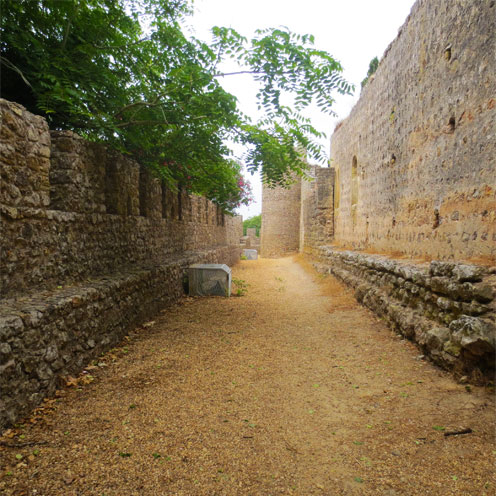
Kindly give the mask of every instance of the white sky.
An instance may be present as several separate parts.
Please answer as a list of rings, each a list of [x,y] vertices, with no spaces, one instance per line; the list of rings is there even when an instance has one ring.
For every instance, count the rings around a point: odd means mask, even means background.
[[[315,127],[327,134],[327,139],[324,143],[326,152],[329,153],[329,138],[337,121],[347,116],[360,95],[360,83],[366,75],[370,60],[376,56],[380,59],[388,45],[393,41],[416,0],[252,0],[248,1],[232,0],[194,0],[195,14],[187,19],[186,25],[191,26],[194,36],[207,42],[211,40],[210,27],[215,26],[232,27],[247,38],[251,37],[256,29],[285,26],[295,33],[315,35],[315,48],[327,51],[340,62],[344,69],[344,77],[356,86],[354,97],[337,95],[334,109],[338,116],[334,118],[321,114],[317,111],[307,113]],[[237,97],[242,111],[253,117],[257,116],[255,97],[257,87],[253,84],[250,76],[229,76],[221,81],[225,89]],[[252,185],[256,202],[249,206],[240,208],[239,212],[245,219],[261,212],[261,186],[259,177],[246,174]]]

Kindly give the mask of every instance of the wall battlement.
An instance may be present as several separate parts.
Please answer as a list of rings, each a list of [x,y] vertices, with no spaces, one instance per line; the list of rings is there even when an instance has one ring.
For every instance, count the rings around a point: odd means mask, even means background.
[[[54,391],[59,377],[78,373],[90,360],[117,343],[129,329],[140,324],[183,295],[183,276],[187,265],[202,262],[235,264],[240,258],[239,240],[242,235],[242,217],[225,216],[211,201],[168,188],[136,162],[99,144],[88,142],[71,132],[50,132],[45,120],[26,111],[22,106],[0,99],[1,122],[0,137],[0,210],[1,216],[0,295],[0,428],[14,422]]]

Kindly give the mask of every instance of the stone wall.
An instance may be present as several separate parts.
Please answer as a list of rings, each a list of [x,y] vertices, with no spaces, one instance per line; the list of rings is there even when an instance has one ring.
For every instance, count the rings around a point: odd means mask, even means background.
[[[359,102],[332,136],[331,153],[336,173],[335,216],[335,244],[347,248],[393,254],[399,253],[418,258],[449,260],[470,260],[492,263],[496,258],[496,92],[496,6],[492,0],[418,0],[395,40],[386,51],[374,76],[363,89]]]
[[[436,261],[420,264],[350,251],[340,251],[332,247],[321,247],[317,254],[319,260],[315,265],[320,272],[332,274],[354,288],[356,298],[388,322],[390,326],[409,339],[414,340],[433,361],[460,376],[469,375],[472,381],[494,380],[496,333],[495,319],[496,313],[496,269],[457,263]]]
[[[272,257],[283,256],[290,253],[303,252],[310,253],[316,248],[326,243],[333,236],[334,224],[333,204],[334,190],[334,169],[315,166],[310,166],[307,177],[300,179],[289,188],[268,188],[263,184],[261,244],[261,256],[266,257]],[[251,245],[246,247],[255,247]]]
[[[301,196],[299,233],[300,237],[299,246],[299,251],[309,254],[313,253],[316,248],[326,243],[333,237],[334,225],[333,205],[334,187],[334,169],[313,166],[310,180],[306,180],[302,181]]]
[[[298,233],[301,251],[311,256],[320,271],[333,274],[355,288],[358,300],[380,315],[397,331],[415,342],[439,365],[461,375],[471,375],[473,380],[494,380],[496,321],[496,159],[496,5],[492,0],[418,0],[396,39],[387,50],[374,76],[370,78],[350,116],[337,126],[331,140],[332,169],[313,169],[314,182],[303,182],[300,195],[286,193],[279,206],[266,189],[269,221],[294,230],[285,234],[291,240]],[[300,200],[300,224],[285,223],[287,218],[294,218],[292,207]]]
[[[246,228],[246,235],[241,238],[240,242],[242,249],[256,249],[258,254],[260,251],[260,237],[256,234],[257,228]]]
[[[137,163],[98,144],[89,143],[71,132],[50,132],[44,119],[29,113],[20,105],[0,100],[2,123],[0,131],[0,211],[1,215],[0,292],[0,429],[24,415],[55,389],[58,377],[76,373],[93,358],[120,340],[128,329],[139,324],[183,293],[183,278],[186,267],[192,263],[211,262],[234,264],[240,257],[239,239],[242,235],[241,218],[226,216],[213,204],[205,199],[168,188]]]
[[[300,204],[301,192],[301,180],[299,177],[294,184],[289,188],[278,187],[270,188],[264,184],[262,190],[262,223],[260,236],[261,252],[261,257],[276,257],[297,252],[299,248]]]
[[[229,216],[225,217],[225,222],[227,222],[227,244],[230,246],[240,245],[240,239],[243,235],[243,218],[240,214],[236,216],[230,217]]]

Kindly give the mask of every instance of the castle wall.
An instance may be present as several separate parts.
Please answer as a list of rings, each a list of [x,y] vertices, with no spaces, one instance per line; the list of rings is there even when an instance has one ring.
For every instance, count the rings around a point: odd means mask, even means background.
[[[357,299],[384,319],[396,331],[417,343],[425,355],[459,376],[468,375],[474,382],[494,379],[496,336],[496,268],[491,266],[496,258],[496,60],[494,56],[496,9],[492,1],[467,2],[462,0],[419,0],[395,40],[387,50],[374,76],[370,78],[350,116],[337,127],[331,139],[331,153],[335,169],[334,192],[334,234],[319,247],[310,251],[315,257],[317,270],[332,274],[354,288]]]
[[[276,257],[298,252],[299,246],[300,208],[301,188],[301,180],[299,177],[293,185],[289,188],[278,187],[270,188],[264,184],[262,190],[262,208],[261,247],[261,257]]]
[[[311,179],[302,181],[301,186],[300,220],[299,233],[300,237],[299,246],[299,251],[311,254],[320,246],[327,244],[334,234],[334,215],[333,208],[334,186],[334,168],[312,167]]]
[[[496,43],[496,5],[490,0],[471,2],[463,0],[419,0],[395,40],[387,50],[375,74],[362,91],[361,97],[349,116],[332,135],[331,153],[336,173],[335,216],[335,244],[352,249],[410,256],[416,258],[494,262],[496,255],[496,59],[494,55]]]
[[[332,169],[313,168],[314,180],[301,185],[299,226],[292,224],[290,229],[298,230],[300,250],[309,255],[320,272],[334,275],[355,289],[356,298],[382,318],[399,333],[417,343],[423,354],[458,376],[467,375],[472,382],[494,380],[496,337],[496,87],[496,7],[493,1],[437,0],[419,0],[393,43],[389,46],[374,76],[370,78],[350,116],[337,126],[331,140]],[[286,202],[279,207],[267,197],[271,223],[283,222],[289,215]]]
[[[0,428],[14,422],[54,391],[59,377],[77,373],[93,358],[118,342],[130,328],[138,325],[183,294],[183,279],[186,267],[192,263],[205,262],[234,264],[240,257],[239,239],[242,235],[242,218],[225,215],[208,200],[168,188],[136,162],[99,144],[89,143],[71,132],[50,132],[44,119],[29,113],[20,105],[0,100],[2,122],[0,132],[0,211],[1,215],[0,290]]]

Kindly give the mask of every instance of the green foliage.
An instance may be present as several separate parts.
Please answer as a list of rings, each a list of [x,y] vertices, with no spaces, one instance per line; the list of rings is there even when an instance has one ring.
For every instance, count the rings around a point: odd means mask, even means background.
[[[232,282],[236,287],[234,292],[234,296],[242,296],[246,294],[248,290],[249,285],[245,280],[233,278]]]
[[[259,215],[251,217],[243,221],[243,235],[246,236],[247,230],[247,228],[256,228],[256,235],[260,237],[260,232],[262,220],[262,217],[260,213]]]
[[[364,88],[367,83],[369,79],[376,71],[378,67],[379,63],[378,57],[374,57],[369,63],[369,67],[366,78],[363,79],[361,83],[361,87]]]
[[[0,50],[2,95],[47,118],[52,128],[73,130],[89,140],[104,142],[149,166],[170,185],[177,184],[191,191],[209,197],[228,212],[249,201],[249,192],[240,186],[241,168],[231,157],[231,152],[225,143],[229,139],[247,145],[246,164],[250,172],[261,171],[264,181],[272,185],[288,183],[289,173],[304,174],[307,166],[296,149],[306,149],[313,160],[324,161],[326,157],[314,140],[322,136],[301,113],[313,100],[325,112],[332,113],[332,90],[347,94],[353,89],[341,76],[341,66],[328,54],[313,47],[313,37],[296,35],[283,28],[258,31],[253,39],[248,40],[232,29],[213,28],[214,40],[210,46],[183,33],[179,24],[190,11],[189,0],[3,0]],[[221,87],[219,78],[248,72],[261,84],[257,102],[266,113],[256,124],[238,110],[236,98]],[[216,70],[225,58],[235,59],[243,70],[223,75]],[[289,106],[281,104],[281,96],[288,92],[293,95],[293,104]]]

